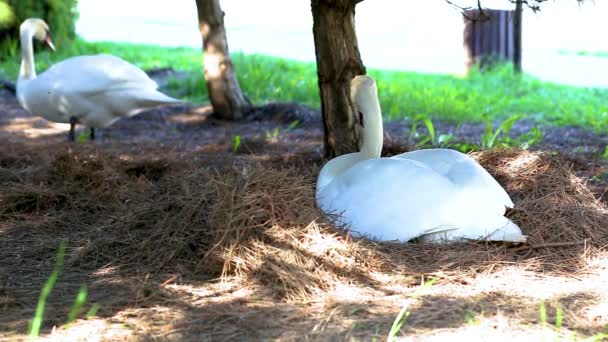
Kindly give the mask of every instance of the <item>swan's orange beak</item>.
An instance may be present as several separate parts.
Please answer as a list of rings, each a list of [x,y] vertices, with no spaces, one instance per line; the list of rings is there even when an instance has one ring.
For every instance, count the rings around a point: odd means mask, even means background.
[[[53,51],[55,51],[56,50],[51,38],[51,35],[48,31],[44,40],[44,44],[50,49]]]

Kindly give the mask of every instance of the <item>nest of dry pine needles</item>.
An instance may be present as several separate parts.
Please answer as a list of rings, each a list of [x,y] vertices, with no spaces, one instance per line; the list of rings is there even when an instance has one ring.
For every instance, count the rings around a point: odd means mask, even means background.
[[[590,189],[583,178],[579,177],[573,163],[546,153],[534,153],[518,150],[508,150],[504,151],[490,151],[479,154],[479,161],[503,184],[514,200],[516,207],[510,216],[525,229],[530,244],[538,246],[547,245],[569,244],[573,245],[587,243],[596,246],[606,246],[608,242],[608,212],[606,204],[599,201]]]
[[[29,257],[53,259],[58,240],[68,239],[68,263],[96,271],[109,265],[122,274],[160,273],[167,270],[206,277],[233,277],[265,287],[280,298],[300,298],[331,289],[340,282],[357,283],[372,288],[381,281],[375,275],[383,273],[410,275],[437,273],[454,277],[492,267],[501,262],[513,262],[527,258],[541,259],[560,267],[576,267],[581,254],[589,246],[601,247],[608,244],[608,212],[606,206],[597,200],[567,162],[553,156],[514,150],[482,152],[475,155],[511,194],[517,208],[508,215],[529,235],[529,244],[517,247],[500,244],[468,243],[445,245],[379,243],[362,239],[353,239],[345,231],[331,227],[315,207],[314,185],[318,167],[314,162],[283,165],[242,161],[210,166],[204,160],[188,161],[167,157],[135,159],[89,147],[79,147],[72,151],[52,154],[34,151],[0,152],[0,175],[4,175],[0,187],[0,226],[5,236],[29,236],[26,240],[13,239],[11,244],[3,244],[0,259],[15,257],[18,248],[22,270]]]

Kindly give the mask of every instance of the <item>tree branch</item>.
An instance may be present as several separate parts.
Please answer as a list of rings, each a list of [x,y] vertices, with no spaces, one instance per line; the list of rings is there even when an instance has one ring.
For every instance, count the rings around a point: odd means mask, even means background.
[[[522,5],[526,5],[529,8],[534,12],[536,13],[536,12],[540,11],[540,4],[549,0],[529,0],[531,1],[525,0],[509,0],[510,3],[514,4],[521,3]]]
[[[481,4],[482,0],[477,0],[477,3],[476,8],[479,12],[479,14],[477,18],[473,18],[468,16],[465,12],[465,11],[470,10],[473,8],[469,6],[461,6],[449,0],[445,0],[448,4],[460,10],[463,16],[468,20],[472,21],[476,21],[481,20],[479,19],[485,20],[489,18],[485,12]]]
[[[519,1],[522,5],[526,5],[529,8],[535,13],[541,10],[541,4],[550,0],[507,0],[513,4],[517,4]],[[452,6],[457,8],[462,11],[464,16],[464,11],[472,9],[472,7],[468,6],[461,6],[456,4],[452,1],[448,0],[443,0],[447,3]],[[482,4],[483,0],[477,0],[477,9],[481,12],[479,13],[484,13],[482,16],[486,14],[483,12]],[[586,0],[576,0],[579,4],[584,2]],[[466,19],[473,20],[472,18],[468,18],[465,14]],[[352,1],[358,1],[354,0]]]

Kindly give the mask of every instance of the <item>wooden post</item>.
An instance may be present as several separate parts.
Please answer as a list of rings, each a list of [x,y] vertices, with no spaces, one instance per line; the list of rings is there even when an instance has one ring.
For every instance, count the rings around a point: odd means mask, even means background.
[[[513,63],[516,71],[521,71],[521,1],[518,1],[518,8],[514,11],[485,9],[481,12],[477,9],[464,11],[464,45],[467,57],[466,64],[469,69],[477,62],[482,70],[500,61],[509,61]]]
[[[522,14],[523,10],[522,5],[522,0],[516,0],[516,8],[514,14],[513,20],[514,32],[514,59],[513,61],[514,65],[514,69],[516,73],[521,73],[522,69]]]

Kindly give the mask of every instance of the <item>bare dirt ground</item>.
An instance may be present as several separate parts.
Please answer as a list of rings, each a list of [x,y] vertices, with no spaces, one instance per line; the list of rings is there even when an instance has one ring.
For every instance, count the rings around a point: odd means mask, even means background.
[[[52,271],[59,242],[67,241],[66,261],[46,310],[42,336],[57,341],[89,340],[128,341],[151,340],[384,340],[399,309],[407,307],[408,315],[400,334],[404,340],[443,340],[460,336],[473,341],[587,336],[608,332],[608,221],[606,165],[600,158],[608,138],[577,128],[543,128],[545,139],[531,151],[515,150],[487,151],[473,154],[509,191],[517,207],[508,214],[531,238],[525,245],[467,243],[446,245],[380,243],[351,237],[348,232],[334,227],[314,207],[314,181],[322,161],[322,131],[317,112],[290,103],[265,106],[248,122],[228,123],[211,119],[209,107],[185,106],[156,109],[119,122],[101,132],[100,140],[67,143],[66,127],[24,113],[10,94],[1,92],[0,103],[0,340],[24,340],[41,288]],[[64,325],[76,294],[83,284],[89,293],[85,311],[95,302],[101,306],[95,316]],[[413,148],[405,136],[407,123],[388,123],[385,156]],[[481,136],[484,126],[437,123],[438,132],[451,132],[456,138],[474,140]],[[525,121],[513,129],[515,136],[531,127]],[[242,142],[235,152],[233,140],[237,134]],[[436,279],[432,286],[418,286],[430,279]],[[300,123],[294,128],[288,127],[296,118]],[[540,312],[546,308],[546,324]]]

